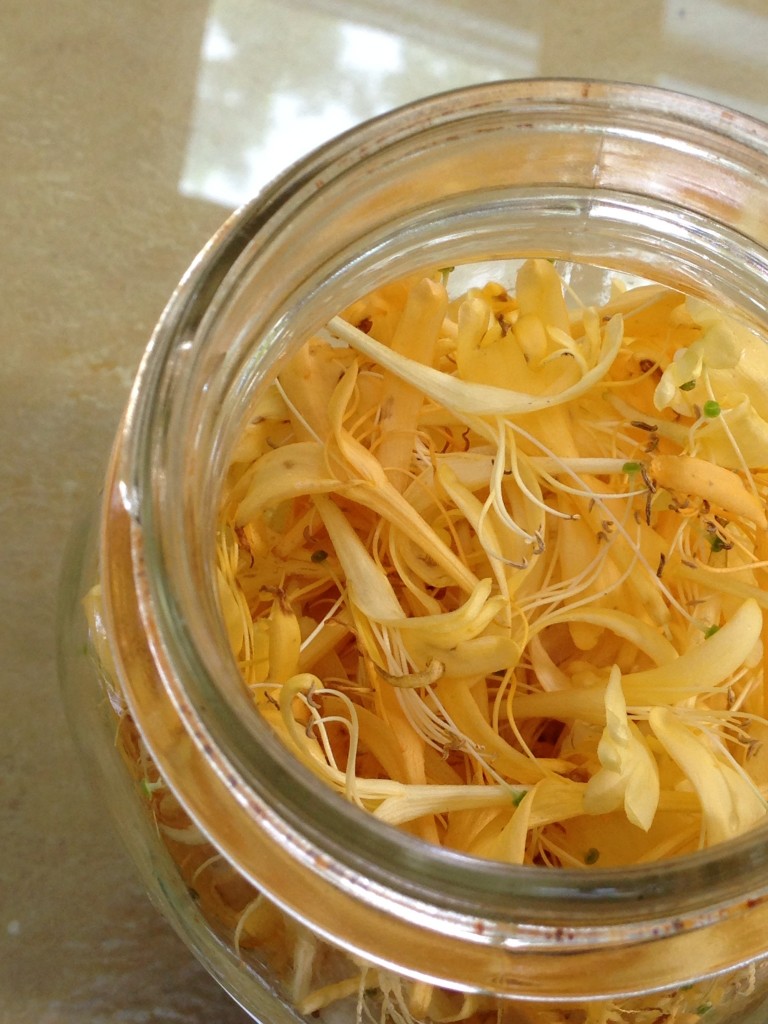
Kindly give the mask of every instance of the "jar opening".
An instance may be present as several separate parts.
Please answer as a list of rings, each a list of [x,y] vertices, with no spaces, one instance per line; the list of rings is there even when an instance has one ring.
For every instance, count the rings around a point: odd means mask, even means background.
[[[264,884],[262,867],[234,834],[246,819],[334,890],[433,934],[435,907],[465,942],[504,949],[524,943],[541,950],[563,947],[565,915],[570,944],[609,947],[621,925],[624,941],[646,942],[659,932],[693,934],[716,920],[731,928],[747,902],[763,900],[767,862],[766,827],[710,850],[636,868],[549,869],[488,862],[439,848],[378,822],[318,783],[281,744],[253,707],[228,648],[216,577],[215,522],[228,459],[253,404],[291,352],[345,307],[380,283],[425,267],[484,265],[534,256],[568,262],[586,277],[585,267],[630,273],[712,300],[754,328],[765,329],[768,267],[763,211],[768,189],[766,130],[697,101],[680,102],[656,91],[594,83],[547,82],[482,87],[418,105],[330,144],[293,170],[233,218],[177,291],[158,329],[135,388],[115,471],[123,486],[122,508],[128,515],[139,610],[165,689],[191,743],[212,768],[222,807],[195,807],[203,826],[253,882]],[[153,751],[172,780],[184,777],[168,743]],[[289,905],[296,897],[274,892]]]

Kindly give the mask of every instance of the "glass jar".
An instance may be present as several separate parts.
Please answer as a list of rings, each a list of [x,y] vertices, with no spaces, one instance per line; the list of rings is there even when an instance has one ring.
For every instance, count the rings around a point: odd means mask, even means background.
[[[590,81],[538,80],[492,84],[430,98],[361,126],[306,157],[227,221],[197,258],[171,298],[141,363],[117,436],[98,513],[69,563],[61,638],[62,672],[72,726],[153,897],[191,948],[223,985],[256,1019],[282,1024],[314,1011],[295,977],[318,963],[343,995],[331,1016],[342,1022],[365,1013],[366,998],[391,1019],[423,1018],[425,985],[446,990],[439,1020],[468,1016],[543,1024],[763,1021],[768,993],[768,827],[694,855],[629,869],[549,870],[479,861],[427,844],[378,822],[318,783],[285,749],[253,709],[227,645],[214,577],[217,504],[228,458],[255,398],[280,360],[363,292],[422,267],[539,255],[642,276],[710,299],[760,330],[768,326],[768,127],[710,103],[650,88]],[[262,925],[291,936],[293,990],[283,981],[287,954],[263,939]]]

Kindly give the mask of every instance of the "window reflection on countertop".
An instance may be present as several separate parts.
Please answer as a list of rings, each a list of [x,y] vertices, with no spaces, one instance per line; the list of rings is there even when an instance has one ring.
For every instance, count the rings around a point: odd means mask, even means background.
[[[180,190],[185,194],[233,207],[241,203],[288,165],[314,147],[355,124],[418,97],[475,82],[533,75],[537,68],[536,36],[522,28],[503,27],[494,37],[489,37],[487,21],[471,13],[446,12],[445,6],[423,1],[418,5],[419,17],[409,16],[402,0],[371,9],[373,5],[306,3],[301,0],[261,0],[256,17],[253,8],[231,0],[213,0],[202,48],[195,109]]]
[[[284,168],[316,146],[361,121],[422,96],[471,83],[530,76],[598,77],[653,84],[703,96],[768,119],[764,56],[768,49],[768,2],[762,0],[647,0],[643,3],[606,4],[604,0],[462,0],[262,0],[256,5],[240,0],[211,0],[201,51],[193,113],[179,187],[182,194],[233,207],[248,199]]]

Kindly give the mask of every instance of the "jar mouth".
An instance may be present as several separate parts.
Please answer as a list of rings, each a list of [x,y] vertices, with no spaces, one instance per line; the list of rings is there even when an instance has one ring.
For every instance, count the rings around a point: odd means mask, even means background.
[[[226,642],[213,577],[216,508],[229,451],[246,418],[249,402],[287,352],[349,302],[381,281],[457,253],[459,261],[544,255],[631,269],[690,291],[712,294],[752,325],[768,324],[768,129],[757,121],[698,99],[651,88],[591,81],[539,79],[473,87],[413,104],[343,135],[301,161],[230,218],[202,252],[171,298],[143,360],[127,411],[115,470],[119,504],[128,516],[139,613],[159,664],[165,693],[183,727],[230,792],[230,804],[210,810],[197,823],[220,844],[227,814],[248,814],[290,847],[297,860],[358,898],[425,927],[437,906],[477,941],[477,921],[483,921],[484,941],[511,940],[510,922],[546,946],[565,925],[594,943],[610,942],[614,925],[631,926],[643,941],[657,928],[682,929],[699,910],[729,918],[768,894],[768,825],[711,849],[633,868],[553,869],[483,861],[425,843],[373,818],[324,786],[292,756],[253,708]],[[464,157],[452,159],[452,138],[469,130],[491,170],[483,183]],[[534,133],[539,166],[509,173],[503,163]],[[171,747],[155,750],[147,727],[147,745],[171,779],[184,775]],[[431,147],[446,150],[439,173],[412,190]],[[659,158],[642,193],[637,170],[653,153]],[[232,859],[258,886],[259,870],[232,854]],[[506,216],[506,242],[499,231],[500,211]],[[308,238],[316,257],[307,270]],[[705,159],[710,178],[695,173]]]

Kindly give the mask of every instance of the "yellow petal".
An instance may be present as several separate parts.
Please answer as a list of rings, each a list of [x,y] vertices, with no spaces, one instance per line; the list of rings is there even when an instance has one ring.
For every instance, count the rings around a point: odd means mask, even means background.
[[[694,788],[701,804],[705,828],[705,845],[710,845],[738,836],[752,827],[766,816],[766,803],[746,774],[734,762],[728,761],[708,743],[703,735],[687,727],[671,708],[656,707],[650,712],[649,722],[656,736]]]
[[[605,691],[606,724],[598,746],[598,757],[602,767],[587,783],[584,798],[584,810],[591,814],[607,813],[623,805],[629,821],[647,831],[652,823],[658,806],[660,791],[658,767],[639,730],[628,718],[620,671],[614,664]]]

